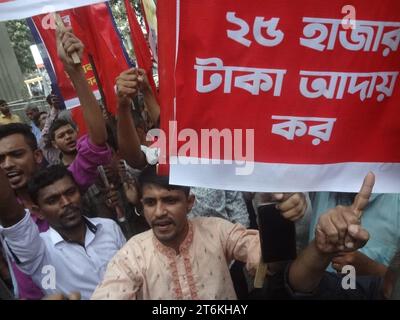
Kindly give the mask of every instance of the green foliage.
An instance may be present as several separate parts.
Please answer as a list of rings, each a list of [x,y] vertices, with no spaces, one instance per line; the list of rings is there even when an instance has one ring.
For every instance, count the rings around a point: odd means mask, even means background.
[[[29,28],[24,20],[14,20],[6,22],[6,25],[11,42],[19,64],[22,72],[24,75],[28,75],[36,70],[35,62],[29,48],[34,42]],[[130,56],[134,58],[134,54],[130,38],[130,31],[127,19],[123,0],[111,0],[109,3],[115,20],[124,42]],[[140,0],[130,0],[142,26],[144,26],[144,21],[141,9]]]
[[[121,34],[124,44],[128,51],[130,57],[135,57],[133,50],[130,37],[130,30],[128,21],[123,0],[111,0],[109,2],[112,12],[114,18],[117,26]],[[136,12],[136,14],[139,18],[138,20],[144,28],[144,21],[140,4],[140,0],[130,0],[132,6]]]
[[[7,21],[6,24],[7,29],[14,51],[23,74],[26,75],[36,70],[36,66],[32,55],[29,47],[34,43],[31,33],[25,21],[26,20],[14,20],[12,21]]]

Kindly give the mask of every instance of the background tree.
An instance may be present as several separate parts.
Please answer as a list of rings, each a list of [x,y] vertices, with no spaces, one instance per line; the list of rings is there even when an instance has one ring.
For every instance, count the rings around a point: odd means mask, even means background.
[[[7,21],[6,24],[7,30],[16,56],[22,72],[25,76],[35,71],[36,67],[34,60],[29,47],[34,43],[31,33],[25,21],[26,20],[14,20],[12,21]]]
[[[111,10],[117,26],[119,30],[125,46],[131,59],[135,60],[135,56],[130,36],[130,30],[125,8],[123,0],[112,0],[109,2]],[[139,22],[143,29],[145,31],[145,26],[140,0],[130,0],[131,4],[135,11]]]

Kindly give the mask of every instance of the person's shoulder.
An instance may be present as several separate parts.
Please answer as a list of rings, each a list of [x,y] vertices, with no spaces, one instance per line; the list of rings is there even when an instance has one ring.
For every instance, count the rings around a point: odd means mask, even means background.
[[[234,225],[233,223],[225,219],[224,219],[217,217],[196,217],[190,220],[194,227],[194,228],[198,229],[209,230],[219,230],[222,228],[233,227]]]
[[[128,240],[127,243],[135,244],[134,243],[141,245],[145,245],[150,242],[152,242],[153,234],[152,228],[148,230],[143,232],[135,235]]]
[[[77,146],[78,144],[87,143],[85,144],[90,143],[89,137],[87,133],[86,133],[82,135],[77,139]]]
[[[400,193],[372,193],[369,200],[370,205],[372,203],[385,202],[391,202],[393,201],[398,202],[400,199]],[[380,203],[378,204],[381,205]]]
[[[113,220],[108,218],[94,217],[90,217],[92,218],[85,217],[86,220],[92,224],[97,227],[100,225],[104,228],[107,229],[115,229],[117,226],[119,229],[119,225]]]
[[[227,224],[232,224],[232,223],[225,219],[218,217],[213,217],[209,216],[211,217],[196,217],[191,220],[194,224],[206,225],[215,224],[224,224],[229,223]]]
[[[130,238],[121,249],[121,251],[128,250],[126,251],[134,252],[140,254],[140,253],[144,254],[145,250],[147,250],[153,246],[153,234],[151,229],[146,231],[139,234],[137,234]]]

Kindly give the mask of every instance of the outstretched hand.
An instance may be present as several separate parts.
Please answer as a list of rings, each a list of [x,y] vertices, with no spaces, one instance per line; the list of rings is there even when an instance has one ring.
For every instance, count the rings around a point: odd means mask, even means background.
[[[361,225],[361,216],[363,211],[367,205],[372,192],[375,180],[375,175],[371,172],[368,173],[363,182],[362,186],[353,203],[351,206],[338,206],[333,209],[331,209],[320,217],[316,228],[315,237],[315,242],[317,247],[321,252],[326,253],[349,252],[354,251],[364,246],[369,239],[369,234]]]
[[[283,217],[291,221],[296,221],[302,218],[306,211],[307,207],[307,203],[305,197],[303,193],[257,193],[255,196],[255,202],[257,206],[267,202],[272,202],[276,203],[277,209],[279,209]]]
[[[117,94],[120,104],[125,105],[131,101],[138,93],[141,89],[143,91],[148,89],[149,85],[147,77],[144,70],[135,68],[131,68],[124,71],[116,78],[116,82]]]

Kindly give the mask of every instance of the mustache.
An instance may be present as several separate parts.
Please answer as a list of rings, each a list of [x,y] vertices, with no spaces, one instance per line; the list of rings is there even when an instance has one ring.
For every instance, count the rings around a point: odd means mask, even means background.
[[[65,208],[63,214],[62,213],[61,217],[64,217],[72,213],[80,212],[82,211],[80,207],[75,205],[69,205],[69,206]]]
[[[152,226],[156,225],[169,224],[174,224],[175,226],[175,222],[172,219],[168,218],[160,218],[152,221]]]

